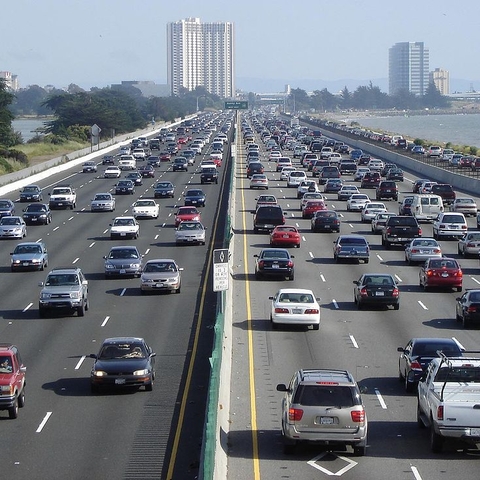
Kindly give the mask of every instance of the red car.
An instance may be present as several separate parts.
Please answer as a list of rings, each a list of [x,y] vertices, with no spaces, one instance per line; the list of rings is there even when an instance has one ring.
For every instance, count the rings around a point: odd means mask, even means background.
[[[425,291],[432,287],[440,287],[453,288],[460,292],[462,289],[463,273],[459,264],[455,259],[446,257],[439,258],[431,258],[427,260],[420,270],[419,275],[419,285],[424,288]]]
[[[298,229],[294,226],[286,225],[279,225],[274,228],[270,235],[270,245],[273,246],[288,245],[292,245],[298,248],[300,247],[301,239]]]
[[[222,165],[222,158],[219,156],[212,156],[211,159],[215,164],[216,167],[221,167]]]
[[[175,228],[183,221],[201,221],[201,213],[196,207],[188,206],[181,206],[178,210],[175,216]]]
[[[19,407],[23,407],[25,403],[25,375],[26,369],[22,362],[20,355],[16,346],[6,343],[0,343],[0,410],[8,410],[9,418],[13,419],[17,418]]]
[[[324,201],[318,200],[310,200],[312,201],[307,201],[302,211],[302,218],[312,218],[316,211],[325,210],[327,210],[327,207]]]
[[[167,152],[162,152],[160,155],[160,161],[163,162],[171,161],[171,154]]]

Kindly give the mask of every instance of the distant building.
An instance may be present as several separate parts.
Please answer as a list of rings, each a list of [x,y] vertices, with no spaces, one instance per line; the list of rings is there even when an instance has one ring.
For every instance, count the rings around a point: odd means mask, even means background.
[[[407,90],[416,95],[424,95],[427,90],[429,82],[429,50],[425,47],[423,42],[402,42],[396,44],[389,49],[389,94],[393,95],[400,90]]]
[[[169,88],[167,84],[157,84],[152,81],[138,81],[134,80],[132,81],[122,81],[121,84],[112,84],[111,86],[113,89],[118,88],[127,87],[131,86],[136,88],[141,91],[143,97],[165,97],[170,96]]]
[[[438,91],[443,95],[449,95],[450,91],[450,84],[449,71],[440,68],[436,68],[434,71],[430,72],[430,82],[434,83]]]
[[[167,24],[167,57],[168,61],[167,70],[168,82],[171,94],[176,95],[184,88],[191,91],[200,86],[204,87],[209,93],[217,95],[223,98],[231,98],[235,95],[234,72],[234,25],[230,22],[201,23],[199,18],[189,18]]]
[[[12,72],[4,71],[0,71],[0,78],[4,80],[8,89],[14,91],[18,91],[19,87],[18,76],[11,73]]]

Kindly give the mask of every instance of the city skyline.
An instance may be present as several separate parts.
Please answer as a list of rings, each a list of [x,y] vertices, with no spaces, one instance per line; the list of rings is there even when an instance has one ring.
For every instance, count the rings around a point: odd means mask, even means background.
[[[246,0],[238,4],[211,0],[201,2],[187,0],[166,6],[156,0],[136,0],[134,7],[128,0],[72,0],[68,2],[57,0],[19,0],[2,5],[2,16],[13,20],[5,23],[0,48],[0,70],[17,74],[21,88],[30,85],[65,87],[72,83],[87,89],[119,83],[124,80],[152,81],[167,84],[167,53],[166,25],[181,18],[198,17],[204,22],[232,22],[235,26],[235,79],[237,88],[242,89],[253,80],[267,88],[275,81],[306,89],[314,82],[318,89],[353,78],[364,85],[388,77],[388,49],[398,42],[423,42],[430,48],[430,69],[440,68],[450,72],[452,92],[456,90],[454,79],[462,80],[464,85],[480,90],[480,68],[474,60],[479,52],[480,46],[472,41],[469,29],[458,28],[464,21],[464,11],[444,0],[427,5],[407,0],[400,7],[375,0],[351,3],[346,6],[333,0],[303,0],[294,5],[284,0],[257,2]],[[480,12],[480,4],[471,4],[468,13],[473,17]]]

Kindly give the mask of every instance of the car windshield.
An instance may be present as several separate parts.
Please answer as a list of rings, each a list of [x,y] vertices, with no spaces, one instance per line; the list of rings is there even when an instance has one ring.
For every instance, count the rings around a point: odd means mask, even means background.
[[[95,200],[110,200],[110,195],[104,194],[100,194],[102,195],[97,195],[95,196]]]
[[[447,260],[441,259],[443,260],[431,260],[429,264],[430,269],[431,268],[457,268],[457,263],[453,260]]]
[[[21,223],[19,218],[9,217],[3,217],[0,223],[3,225],[20,225]]]
[[[10,203],[5,201],[1,201],[0,204],[0,208],[5,209],[12,207]]]
[[[309,406],[323,406],[346,407],[352,407],[355,403],[351,388],[347,387],[331,385],[326,386],[312,385],[300,385],[296,392],[295,396],[294,403]]]
[[[157,188],[167,188],[171,187],[171,184],[167,183],[159,183],[158,185],[157,183]]]
[[[190,190],[192,191],[188,191],[186,194],[187,197],[192,197],[203,196],[203,192],[199,190]]]
[[[136,358],[143,359],[147,357],[147,353],[143,345],[139,343],[127,343],[123,344],[107,345],[103,346],[98,356],[98,360],[106,360]]]
[[[19,245],[14,249],[14,254],[31,254],[42,253],[42,249],[40,245]]]
[[[287,259],[290,257],[289,256],[288,252],[284,251],[276,250],[272,250],[274,251],[263,251],[261,255],[261,258],[266,259]]]
[[[149,206],[154,207],[156,203],[150,200],[140,200],[135,203],[135,207],[140,207]]]
[[[77,275],[73,274],[50,274],[47,278],[45,285],[49,286],[66,285],[78,285],[79,283]]]
[[[369,275],[364,277],[363,281],[363,285],[369,285],[373,286],[377,285],[388,285],[390,286],[394,284],[392,277],[383,275],[379,276]]]
[[[178,211],[177,215],[183,215],[194,214],[198,213],[197,209],[193,207],[194,208],[183,208]]]
[[[436,343],[428,343],[416,342],[411,352],[412,356],[424,356],[433,358],[438,356],[436,351],[441,351],[447,356],[460,356],[461,352],[459,348],[455,348],[452,344]]]
[[[367,243],[365,239],[360,237],[344,237],[339,239],[339,243],[343,245],[364,245]]]
[[[439,369],[435,378],[435,382],[441,382],[448,381],[452,382],[471,383],[473,382],[478,383],[480,382],[480,369],[473,367],[453,367],[451,368],[445,367]]]
[[[202,228],[201,224],[198,222],[181,222],[178,227],[178,230],[201,230]]]
[[[117,219],[114,221],[114,225],[119,226],[129,226],[134,225],[134,220],[132,219]]]
[[[25,186],[23,190],[24,193],[37,192],[39,190],[38,187],[32,186]]]
[[[281,293],[278,299],[278,302],[283,303],[314,303],[314,299],[312,295],[309,293],[298,292],[300,293]]]
[[[174,263],[170,262],[149,262],[145,265],[144,270],[144,272],[148,273],[163,272],[174,272],[178,271]]]
[[[418,247],[430,247],[430,246],[434,247],[438,245],[436,241],[432,239],[422,239],[420,240],[416,240],[413,242],[413,246]]]
[[[32,204],[27,207],[25,211],[29,212],[33,212],[44,211],[46,210],[44,206],[41,204]]]
[[[138,259],[139,255],[136,249],[116,249],[111,251],[108,257],[108,258],[113,259]]]

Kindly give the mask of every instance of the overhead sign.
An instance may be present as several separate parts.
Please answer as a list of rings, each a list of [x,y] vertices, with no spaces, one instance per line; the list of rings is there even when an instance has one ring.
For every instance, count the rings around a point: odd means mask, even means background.
[[[248,101],[226,101],[225,104],[225,109],[248,109]]]
[[[228,290],[229,286],[229,253],[228,249],[216,249],[213,253],[213,289],[215,292]]]

